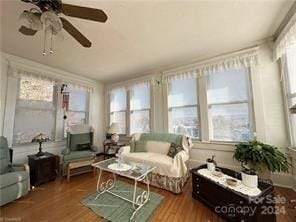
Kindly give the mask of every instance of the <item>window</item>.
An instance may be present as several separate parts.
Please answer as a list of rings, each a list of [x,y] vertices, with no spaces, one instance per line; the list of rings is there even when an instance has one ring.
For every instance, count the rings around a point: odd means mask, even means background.
[[[146,85],[136,85],[131,89],[130,94],[130,134],[137,133],[151,132],[150,131],[150,87]]]
[[[119,123],[121,130],[120,134],[126,134],[126,122],[127,98],[127,93],[125,89],[117,89],[110,92],[110,124],[114,122],[115,122]]]
[[[286,57],[286,64],[287,76],[286,80],[287,84],[287,100],[288,108],[289,108],[296,104],[296,46],[294,46],[287,50]],[[291,142],[292,146],[296,147],[296,114],[291,114],[289,113],[290,128],[291,136]]]
[[[208,116],[209,120],[209,134],[210,140],[217,141],[247,141],[252,139],[251,113],[251,102],[249,94],[249,82],[248,69],[236,69],[223,72],[215,73],[208,76],[207,83]]]
[[[32,138],[39,133],[44,133],[54,140],[55,132],[55,118],[56,112],[55,91],[55,87],[53,82],[32,77],[24,77],[26,76],[20,78],[19,82],[18,93],[16,104],[13,137],[13,144],[19,144],[24,143],[31,142]]]
[[[87,124],[88,122],[88,117],[89,97],[89,93],[85,90],[79,90],[71,89],[71,88],[67,91],[69,91],[69,108],[67,112],[65,113],[67,117],[67,121],[65,121],[65,128],[64,126],[65,132],[65,137],[66,135],[66,130],[69,126],[79,124]]]
[[[174,133],[180,133],[179,131],[181,127],[185,130],[187,134],[196,139],[200,138],[200,129],[198,107],[197,84],[197,79],[186,79],[184,80],[174,80],[169,83],[168,88],[168,95],[169,127],[169,132]]]

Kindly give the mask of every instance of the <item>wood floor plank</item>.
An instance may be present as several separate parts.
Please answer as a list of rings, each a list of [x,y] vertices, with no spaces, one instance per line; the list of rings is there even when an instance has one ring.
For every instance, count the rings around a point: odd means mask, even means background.
[[[79,202],[81,199],[95,192],[96,188],[96,178],[90,173],[72,177],[69,183],[63,178],[59,178],[55,181],[44,184],[29,192],[29,194],[22,198],[6,205],[0,208],[0,221],[19,219],[23,222],[52,222],[82,222],[86,221],[90,222],[105,221]],[[156,222],[171,221],[180,222],[178,221],[210,222],[223,221],[221,218],[200,202],[191,197],[191,179],[186,184],[183,194],[177,195],[167,191],[153,187],[151,187],[151,191],[156,192],[164,196],[163,201],[152,217],[151,221]],[[296,211],[289,206],[289,201],[296,199],[296,194],[293,190],[276,187],[276,194],[284,197],[288,200],[284,205],[286,209],[286,214],[282,214],[277,217],[278,221],[283,222],[292,222],[296,221]],[[120,177],[118,179],[128,183],[133,184],[131,180]],[[110,178],[110,174],[104,174],[103,179]],[[146,185],[139,184],[143,189]]]

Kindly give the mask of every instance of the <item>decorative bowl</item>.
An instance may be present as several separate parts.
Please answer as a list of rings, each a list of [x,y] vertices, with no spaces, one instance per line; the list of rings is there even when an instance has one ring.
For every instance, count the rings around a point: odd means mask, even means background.
[[[227,184],[231,186],[237,186],[238,185],[238,181],[234,179],[228,178],[227,177],[226,182]]]
[[[222,173],[221,169],[217,168],[213,171],[212,170],[212,174],[217,177],[222,177],[223,173]]]

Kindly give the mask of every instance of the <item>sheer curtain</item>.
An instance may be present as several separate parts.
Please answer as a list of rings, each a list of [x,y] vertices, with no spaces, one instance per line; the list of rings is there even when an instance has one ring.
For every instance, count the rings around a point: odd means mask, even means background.
[[[126,134],[127,130],[126,129],[126,121],[127,101],[127,90],[124,88],[119,88],[117,89],[113,89],[110,93],[110,125],[114,122],[119,123],[121,132],[119,133],[122,134]]]

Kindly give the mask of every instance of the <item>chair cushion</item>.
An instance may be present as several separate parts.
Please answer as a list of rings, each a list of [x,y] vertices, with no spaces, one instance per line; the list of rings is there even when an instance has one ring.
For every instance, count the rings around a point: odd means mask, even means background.
[[[70,150],[73,151],[77,151],[78,149],[78,144],[82,144],[91,143],[91,134],[89,133],[83,133],[79,134],[69,134],[70,138]]]
[[[80,151],[91,150],[91,144],[90,143],[86,143],[84,144],[77,144],[77,150]]]
[[[4,174],[0,176],[0,188],[5,188],[3,187],[9,186],[22,181],[25,180],[27,180],[29,175],[28,176],[28,172],[24,171],[15,171],[17,172],[12,172]]]
[[[95,152],[89,151],[72,151],[68,154],[64,155],[64,161],[67,161],[77,159],[89,159],[93,158],[96,154]]]

